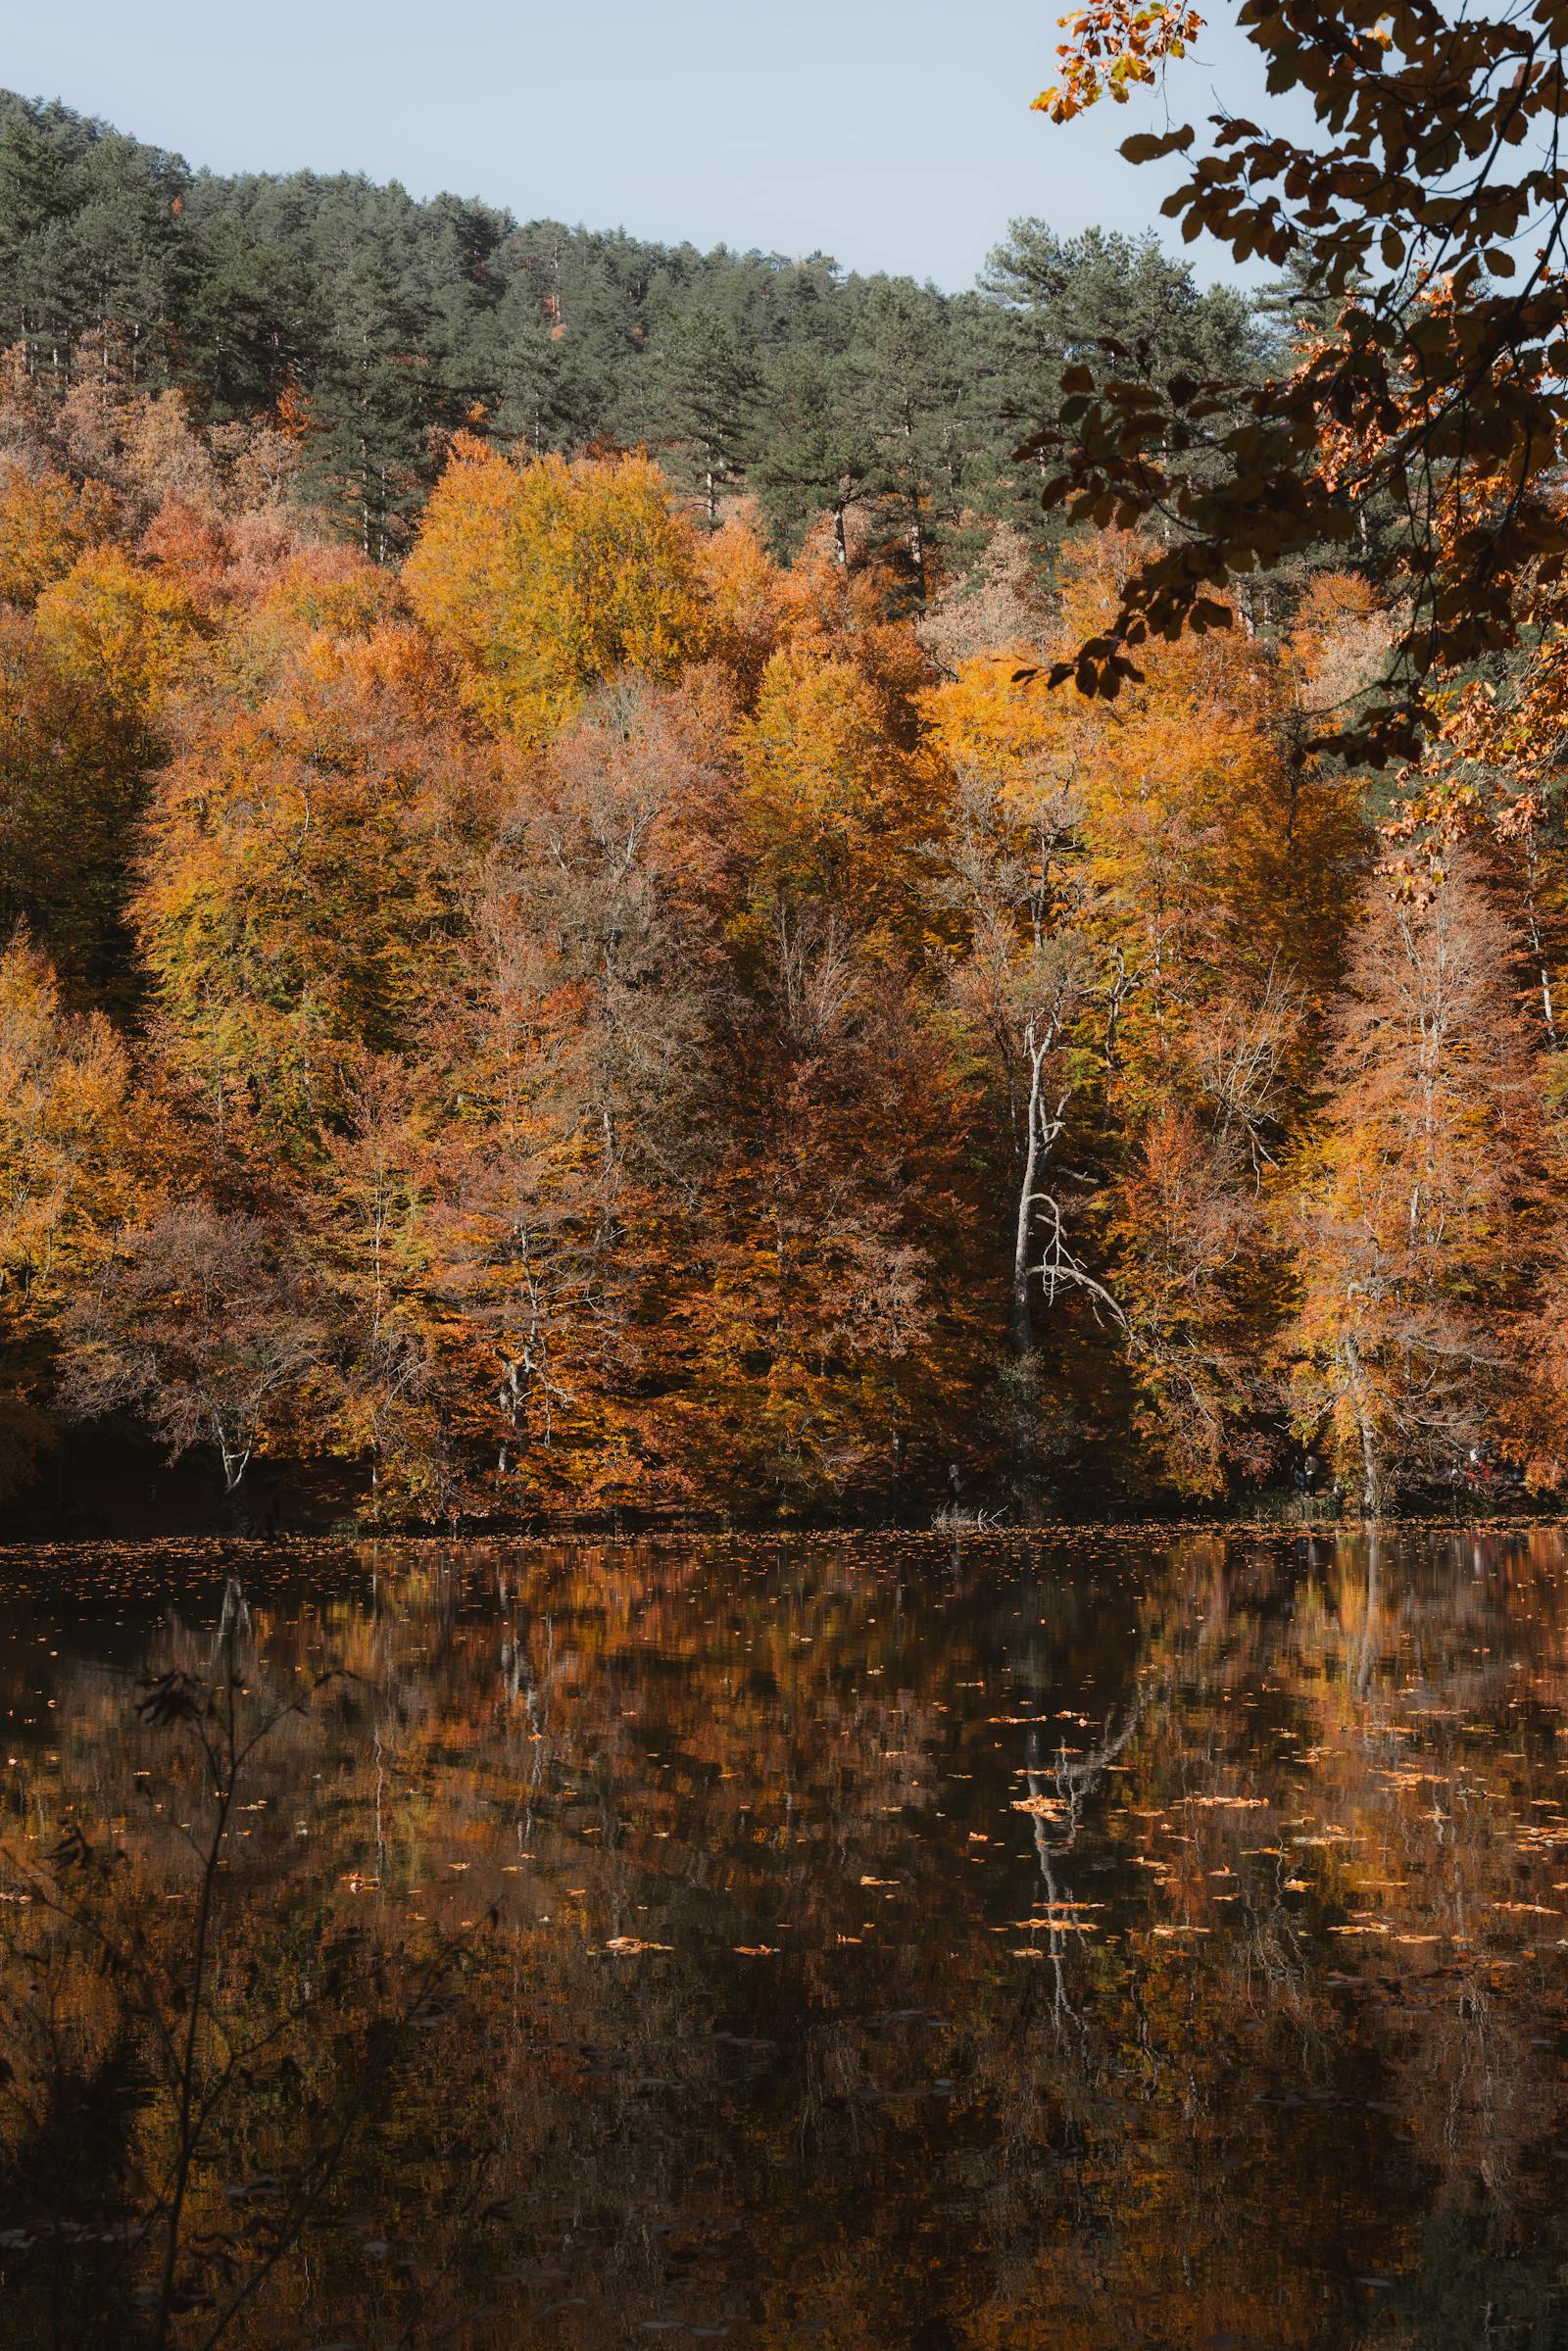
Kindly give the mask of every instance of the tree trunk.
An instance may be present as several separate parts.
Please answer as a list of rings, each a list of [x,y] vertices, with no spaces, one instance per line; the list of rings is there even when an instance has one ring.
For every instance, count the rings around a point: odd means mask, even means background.
[[[1351,1404],[1355,1419],[1362,1463],[1362,1504],[1364,1515],[1374,1519],[1381,1517],[1383,1498],[1381,1473],[1375,1433],[1365,1408],[1363,1375],[1358,1349],[1353,1338],[1348,1332],[1342,1343],[1342,1353]]]
[[[918,491],[910,495],[910,524],[908,541],[919,605],[924,608],[927,601],[927,576],[924,536]]]
[[[1009,1305],[1008,1336],[1013,1352],[1021,1361],[1034,1351],[1035,1340],[1029,1295],[1029,1252],[1040,1144],[1039,1100],[1041,1081],[1041,1062],[1031,1053],[1033,1066],[1026,1119],[1026,1143],[1017,1207]]]

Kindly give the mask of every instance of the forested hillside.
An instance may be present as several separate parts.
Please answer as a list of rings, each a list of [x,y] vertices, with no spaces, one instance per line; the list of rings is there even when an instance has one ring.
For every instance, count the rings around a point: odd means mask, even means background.
[[[720,498],[750,487],[778,551],[791,553],[823,508],[902,545],[918,593],[924,545],[962,536],[972,552],[976,519],[1008,512],[1036,526],[1038,503],[1007,462],[1026,420],[1055,398],[1063,363],[1097,335],[1147,340],[1152,366],[1203,368],[1232,359],[1253,330],[1237,295],[1200,288],[1152,245],[1099,235],[1063,243],[1040,222],[1017,222],[981,290],[952,298],[906,279],[848,276],[830,260],[664,247],[545,220],[518,225],[504,210],[445,195],[419,205],[401,190],[347,176],[221,177],[70,113],[0,92],[0,345],[23,353],[31,377],[58,386],[104,366],[136,390],[181,389],[199,421],[220,425],[278,409],[304,437],[307,486],[379,561],[402,549],[452,428],[474,423],[534,454],[646,444],[712,514]]]
[[[1563,640],[1548,606],[1531,653],[1454,693],[1424,768],[1373,786],[1312,741],[1362,706],[1397,626],[1352,560],[1294,562],[1167,643],[1108,701],[1045,682],[1106,625],[1148,542],[1045,516],[1018,436],[1061,399],[1062,367],[1113,326],[1129,370],[1242,363],[1294,329],[1141,247],[1016,224],[985,286],[958,298],[808,261],[664,250],[345,179],[221,180],[55,109],[6,101],[0,130],[0,1476],[14,1493],[86,1491],[110,1452],[139,1444],[205,1459],[241,1511],[275,1462],[386,1522],[615,1508],[887,1509],[1146,1506],[1285,1487],[1310,1454],[1373,1507],[1505,1468],[1547,1490],[1563,1476],[1562,1013],[1568,873],[1551,774]]]

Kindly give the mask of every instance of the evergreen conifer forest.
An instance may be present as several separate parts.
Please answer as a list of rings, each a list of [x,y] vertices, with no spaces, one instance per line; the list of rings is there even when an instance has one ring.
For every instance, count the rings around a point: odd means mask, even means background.
[[[1380,308],[1351,253],[1254,243],[1276,271],[1253,296],[1210,286],[1147,240],[1014,222],[971,293],[844,273],[831,261],[657,246],[346,177],[220,177],[56,106],[3,97],[0,136],[0,1491],[41,1522],[183,1461],[247,1524],[282,1507],[397,1526],[686,1512],[805,1517],[1231,1508],[1304,1482],[1374,1512],[1497,1480],[1552,1495],[1567,1475],[1568,845],[1558,777],[1566,693],[1558,526],[1494,421],[1547,396],[1523,373],[1453,463],[1429,389],[1364,391]],[[1422,294],[1421,334],[1472,332],[1453,282]],[[1301,447],[1310,386],[1314,495],[1285,497],[1277,449]]]

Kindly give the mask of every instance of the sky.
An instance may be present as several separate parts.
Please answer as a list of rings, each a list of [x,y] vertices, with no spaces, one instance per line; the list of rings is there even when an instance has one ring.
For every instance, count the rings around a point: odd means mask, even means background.
[[[550,217],[662,240],[834,256],[849,269],[905,272],[952,290],[968,285],[1012,218],[1036,214],[1064,236],[1094,223],[1136,232],[1152,223],[1171,167],[1130,168],[1114,152],[1128,130],[1163,121],[1159,100],[1095,112],[1059,129],[1028,105],[1053,73],[1059,0],[791,0],[765,8],[751,0],[466,0],[461,10],[426,0],[207,0],[197,11],[128,8],[123,0],[75,0],[11,17],[0,54],[0,82],[32,97],[54,98],[215,171],[349,171],[400,181],[418,198],[446,190],[508,207],[519,218]],[[1198,60],[1183,67],[1182,107],[1205,111],[1213,71]],[[1195,256],[1200,276],[1223,275],[1225,255]]]

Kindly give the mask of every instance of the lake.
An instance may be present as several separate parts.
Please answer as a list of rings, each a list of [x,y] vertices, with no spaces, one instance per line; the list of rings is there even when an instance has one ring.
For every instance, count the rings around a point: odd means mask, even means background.
[[[1099,2346],[1544,2346],[1568,2341],[1568,1549],[1553,1530],[1333,1535],[1123,1531],[1028,1536],[56,1546],[0,1552],[5,2079],[0,2232],[7,2343],[573,2347],[710,2343],[969,2351]],[[193,1741],[227,1738],[226,1698],[193,1724],[180,1708],[230,1664],[238,1739],[264,1732],[239,1771],[214,1888],[192,2067],[197,2110],[172,2283],[163,2274],[175,2130],[165,2060],[182,2056],[209,1810]]]

